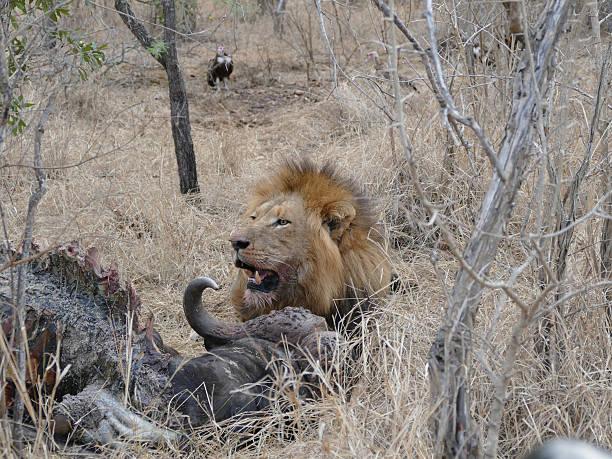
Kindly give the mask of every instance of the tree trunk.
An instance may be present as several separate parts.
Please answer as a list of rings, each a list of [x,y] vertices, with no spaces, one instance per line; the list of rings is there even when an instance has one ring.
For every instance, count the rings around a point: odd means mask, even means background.
[[[165,25],[164,38],[167,48],[165,69],[168,77],[169,85],[169,94],[171,110],[171,123],[180,181],[181,193],[199,193],[195,156],[190,130],[189,110],[186,89],[179,65],[176,47],[175,22],[175,0],[163,0]]]
[[[532,41],[533,57],[524,52],[514,83],[512,109],[499,150],[498,159],[508,180],[504,183],[498,173],[494,175],[480,211],[480,216],[464,254],[464,259],[471,268],[471,273],[462,268],[458,275],[445,318],[430,350],[429,367],[432,401],[437,408],[432,416],[438,444],[442,446],[441,457],[478,457],[478,429],[474,427],[470,412],[471,403],[469,385],[472,355],[472,329],[484,286],[475,280],[473,273],[483,276],[487,274],[495,258],[497,249],[511,215],[515,196],[524,179],[532,144],[533,124],[538,108],[537,92],[542,93],[552,75],[550,70],[555,45],[565,19],[568,1],[558,0],[551,4],[542,17]],[[535,67],[529,66],[532,58]]]
[[[175,29],[176,17],[174,0],[163,0],[164,12],[164,41],[167,49],[158,56],[153,56],[165,69],[168,77],[169,85],[169,93],[171,112],[171,124],[180,183],[180,190],[182,194],[193,193],[199,193],[195,155],[190,130],[189,110],[186,90],[179,65],[176,47]],[[127,27],[147,50],[153,46],[154,40],[141,23],[136,18],[126,0],[115,0],[115,6]]]

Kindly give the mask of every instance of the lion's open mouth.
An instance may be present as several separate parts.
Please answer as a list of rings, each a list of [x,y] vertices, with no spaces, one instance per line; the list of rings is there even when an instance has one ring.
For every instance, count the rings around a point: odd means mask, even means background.
[[[268,293],[277,289],[279,282],[279,275],[275,271],[259,268],[246,264],[236,257],[235,264],[238,268],[246,270],[248,274],[247,288],[251,290],[256,290]]]

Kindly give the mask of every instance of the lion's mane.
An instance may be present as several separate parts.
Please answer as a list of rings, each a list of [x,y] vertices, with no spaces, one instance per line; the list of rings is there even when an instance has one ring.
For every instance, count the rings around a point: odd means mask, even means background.
[[[339,174],[331,164],[318,167],[308,159],[287,160],[276,173],[259,181],[250,196],[244,218],[232,235],[232,240],[245,240],[250,244],[245,251],[244,260],[281,260],[281,267],[290,266],[292,274],[280,277],[286,283],[277,295],[267,295],[248,291],[249,273],[240,268],[232,287],[232,301],[240,317],[244,320],[289,306],[302,306],[332,322],[339,318],[344,318],[357,308],[366,310],[373,299],[385,294],[390,283],[391,271],[385,249],[385,240],[377,224],[377,215],[371,201],[355,182]],[[294,227],[280,230],[270,222],[269,212],[283,216],[283,222],[293,220]],[[252,253],[245,253],[252,248]]]

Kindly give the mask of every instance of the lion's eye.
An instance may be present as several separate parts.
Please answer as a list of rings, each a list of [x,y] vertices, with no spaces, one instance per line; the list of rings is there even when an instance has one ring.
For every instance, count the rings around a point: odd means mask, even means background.
[[[280,218],[276,221],[276,225],[279,226],[285,226],[289,224],[290,222],[291,221],[281,218]]]
[[[256,218],[256,215],[252,215],[249,217],[253,220],[257,219]]]

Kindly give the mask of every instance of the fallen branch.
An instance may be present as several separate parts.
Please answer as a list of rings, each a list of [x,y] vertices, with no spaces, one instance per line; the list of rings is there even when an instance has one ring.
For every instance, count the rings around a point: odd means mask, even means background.
[[[38,252],[37,253],[26,258],[20,258],[20,254],[17,253],[12,256],[11,260],[0,267],[0,272],[4,271],[11,268],[18,266],[25,263],[28,263],[39,258],[43,256],[50,251],[55,250],[60,246],[58,245],[52,245]]]

